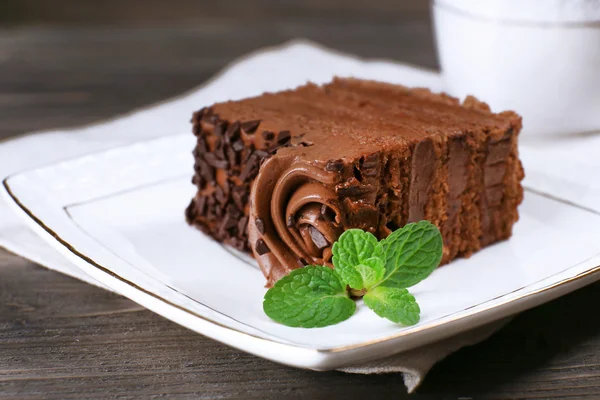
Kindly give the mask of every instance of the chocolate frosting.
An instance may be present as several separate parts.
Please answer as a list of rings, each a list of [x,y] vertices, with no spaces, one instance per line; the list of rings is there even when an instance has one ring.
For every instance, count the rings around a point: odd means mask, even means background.
[[[315,165],[296,157],[272,157],[264,163],[257,176],[250,197],[250,212],[251,218],[248,232],[250,244],[262,239],[270,251],[257,257],[269,285],[293,269],[308,264],[327,265],[331,263],[331,246],[342,232],[343,216],[337,194],[331,188],[341,179],[337,173],[325,171],[324,166]],[[257,221],[263,226],[262,233],[257,228]]]

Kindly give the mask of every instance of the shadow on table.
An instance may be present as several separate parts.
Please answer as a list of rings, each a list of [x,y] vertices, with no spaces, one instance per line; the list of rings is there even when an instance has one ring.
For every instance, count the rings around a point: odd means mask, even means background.
[[[514,395],[537,391],[538,396],[548,391],[566,390],[581,386],[582,391],[579,395],[595,389],[581,383],[577,384],[576,380],[594,379],[598,377],[584,373],[586,368],[591,372],[595,364],[590,364],[585,355],[594,356],[595,350],[584,351],[580,348],[589,346],[591,341],[596,346],[600,335],[600,320],[597,316],[596,308],[600,301],[600,283],[596,283],[575,292],[517,316],[512,322],[485,342],[462,350],[452,355],[434,367],[424,384],[417,392],[421,395],[436,393],[454,393],[461,396],[479,398],[481,394],[503,393]]]

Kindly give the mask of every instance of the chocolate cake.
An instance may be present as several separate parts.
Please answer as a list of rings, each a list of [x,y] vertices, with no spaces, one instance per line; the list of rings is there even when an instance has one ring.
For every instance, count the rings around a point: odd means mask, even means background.
[[[218,241],[254,254],[270,286],[292,270],[308,264],[331,265],[331,246],[345,229],[358,228],[369,231],[381,239],[408,223],[426,219],[439,226],[444,241],[443,264],[457,257],[467,257],[484,246],[509,238],[518,216],[517,208],[523,197],[521,183],[523,172],[518,156],[517,139],[522,120],[515,112],[492,113],[487,105],[470,96],[463,102],[446,95],[379,82],[338,78],[323,86],[308,84],[294,90],[265,94],[253,98],[216,104],[195,113],[192,122],[197,141],[193,182],[199,190],[186,211],[187,221]]]

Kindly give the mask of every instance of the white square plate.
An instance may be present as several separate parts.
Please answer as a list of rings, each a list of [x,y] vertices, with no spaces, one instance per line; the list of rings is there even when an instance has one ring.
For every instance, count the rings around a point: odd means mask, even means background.
[[[4,194],[12,206],[36,232],[89,275],[132,300],[190,329],[240,349],[284,364],[319,370],[334,369],[387,356],[447,337],[548,301],[600,278],[600,216],[590,210],[549,195],[528,190],[520,210],[521,217],[510,240],[487,248],[468,259],[458,260],[435,271],[431,277],[411,289],[422,309],[421,322],[414,327],[403,327],[378,317],[359,302],[356,315],[337,325],[316,329],[289,328],[271,321],[262,311],[262,300],[265,292],[263,276],[252,259],[217,243],[186,224],[183,211],[196,190],[190,181],[193,168],[192,150],[195,140],[192,134],[182,134],[118,148],[14,175],[4,180]]]

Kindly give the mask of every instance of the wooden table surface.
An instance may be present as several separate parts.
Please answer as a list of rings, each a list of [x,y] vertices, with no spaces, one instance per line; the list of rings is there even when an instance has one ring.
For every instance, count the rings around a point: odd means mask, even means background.
[[[426,1],[372,0],[357,1],[329,0],[237,0],[231,1],[93,0],[0,0],[0,139],[34,130],[73,126],[98,121],[181,93],[202,83],[230,61],[249,51],[301,36],[341,50],[367,57],[384,57],[437,69],[428,5]],[[297,370],[251,356],[195,334],[148,311],[126,299],[50,271],[0,250],[0,397],[33,398],[132,398],[165,397],[265,399],[269,398],[350,399],[408,398],[400,375],[365,376]],[[600,284],[595,284],[521,315],[486,342],[459,351],[437,365],[413,398],[544,398],[577,397],[600,398],[600,321],[595,307],[600,304]]]

